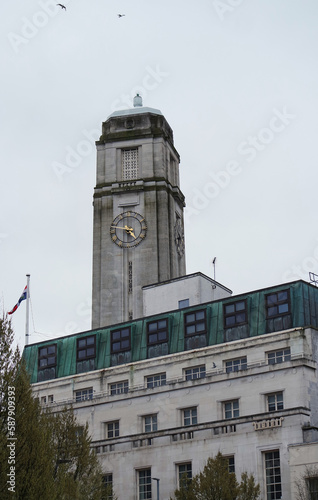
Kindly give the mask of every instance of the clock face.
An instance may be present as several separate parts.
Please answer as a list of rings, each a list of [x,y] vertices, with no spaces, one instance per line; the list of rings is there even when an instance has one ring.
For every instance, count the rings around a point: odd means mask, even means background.
[[[122,248],[128,248],[136,246],[140,244],[146,236],[147,229],[147,225],[144,217],[138,213],[133,211],[127,211],[117,216],[113,221],[110,228],[110,235],[113,242]]]

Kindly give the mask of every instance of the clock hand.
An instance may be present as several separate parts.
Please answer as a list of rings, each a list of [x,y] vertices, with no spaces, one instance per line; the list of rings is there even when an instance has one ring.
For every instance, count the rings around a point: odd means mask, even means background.
[[[127,231],[129,235],[133,236],[135,240],[136,238],[136,236],[134,234],[132,228],[129,232]]]
[[[133,231],[133,228],[129,228],[128,226],[123,227],[119,226],[113,226],[112,224],[111,228],[116,228],[125,230],[127,232]]]

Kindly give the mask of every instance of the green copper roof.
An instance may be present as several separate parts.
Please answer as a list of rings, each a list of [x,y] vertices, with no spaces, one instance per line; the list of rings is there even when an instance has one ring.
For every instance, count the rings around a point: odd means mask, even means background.
[[[200,348],[288,329],[309,326],[318,327],[318,289],[302,280],[227,298],[154,316],[137,319],[133,321],[50,340],[26,346],[23,354],[32,383],[53,378],[58,378],[118,365]],[[39,369],[40,353],[46,353],[46,348],[54,345],[51,361],[55,359],[55,367]],[[233,312],[229,322],[235,318],[237,323],[230,327],[225,325],[225,315]],[[83,361],[79,360],[81,343],[85,355],[93,352],[93,356]],[[117,342],[116,338],[121,336],[118,330],[122,331],[122,338]],[[85,345],[87,337],[93,345]],[[166,331],[160,335],[152,332],[160,331]],[[49,358],[48,354],[43,361],[44,365]],[[245,322],[242,313],[242,306],[245,312]],[[153,324],[149,331],[149,323]],[[270,310],[269,303],[273,303]]]

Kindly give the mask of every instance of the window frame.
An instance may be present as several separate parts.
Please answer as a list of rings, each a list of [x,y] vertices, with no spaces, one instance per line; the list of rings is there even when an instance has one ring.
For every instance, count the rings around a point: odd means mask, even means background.
[[[279,449],[263,451],[264,469],[266,497],[267,500],[276,500],[281,499],[282,491],[282,484],[281,467],[280,454]],[[266,467],[270,460],[272,462],[272,466]],[[267,471],[274,471],[274,474],[268,474]],[[275,481],[276,478],[280,478],[280,481]],[[273,491],[269,490],[274,487]],[[270,454],[273,457],[269,457]],[[278,465],[276,464],[278,459]]]
[[[153,389],[153,388],[166,385],[166,372],[162,372],[157,374],[149,375],[145,377],[146,381],[146,388],[149,389]],[[154,379],[152,382],[149,380],[150,378]],[[161,383],[156,383],[158,381]],[[150,383],[154,384],[152,385],[150,385]]]
[[[81,362],[86,361],[92,359],[96,359],[96,335],[91,335],[83,337],[77,338],[76,347],[76,360],[77,362]],[[93,353],[91,354],[87,354],[83,357],[81,358],[79,357],[79,353],[85,350],[86,352],[88,349],[92,349],[93,347]],[[93,344],[87,344],[87,339],[94,339],[94,340]],[[85,346],[86,347],[78,345],[85,340]]]
[[[111,330],[111,354],[114,355],[129,351],[131,350],[131,328],[130,326],[128,327],[121,328],[119,329]],[[126,347],[122,347],[122,342],[127,342],[127,337],[121,338],[122,332],[128,330],[128,346]],[[117,344],[120,343],[120,349],[116,350],[114,350],[114,344]],[[120,337],[119,339],[115,339],[113,338],[114,334],[118,334],[120,331]]]
[[[223,304],[223,317],[224,329],[228,329],[233,328],[244,325],[248,323],[247,310],[247,302],[246,298],[241,300],[237,300],[232,302],[226,303]],[[236,317],[241,314],[245,314],[245,319],[237,322]],[[229,325],[226,323],[228,318],[232,318],[234,317],[235,318],[234,323]],[[234,311],[230,312],[226,312],[226,308],[230,307],[234,305]],[[236,309],[237,305],[244,303],[244,308],[240,310]]]
[[[87,388],[79,389],[74,391],[75,398],[75,402],[79,402],[83,401],[92,400],[93,398],[93,387],[89,387]],[[89,397],[84,397],[87,395]],[[85,392],[87,393],[85,396]]]
[[[181,480],[186,478],[187,482],[191,482],[193,478],[192,467],[192,462],[183,462],[181,463],[176,464],[177,468],[177,488],[179,489],[183,486],[187,487],[187,484],[184,485]],[[186,469],[183,471],[179,470],[183,467]]]
[[[120,421],[118,420],[114,420],[110,421],[104,422],[104,426],[105,432],[104,431],[105,439],[115,439],[119,437],[120,435]]]
[[[200,365],[187,368],[184,369],[184,377],[185,381],[192,380],[196,380],[207,377],[206,376],[206,365],[204,364],[205,365]],[[193,372],[196,370],[199,370],[198,375],[200,376],[194,376],[197,374]]]
[[[117,381],[119,382],[114,382],[109,384],[109,393],[112,397],[114,395],[127,394],[129,391],[129,383],[128,378],[127,380]]]
[[[157,413],[155,413],[153,414],[144,415],[143,418],[143,432],[147,433],[156,432],[158,429],[158,417]],[[147,423],[146,419],[149,419],[149,422]]]
[[[225,420],[233,419],[235,418],[239,418],[240,414],[239,398],[238,398],[230,400],[225,401],[224,400],[222,404],[223,406],[223,416]],[[230,416],[226,415],[230,412]],[[228,409],[227,406],[230,405]]]
[[[269,320],[284,316],[285,316],[291,313],[290,289],[286,289],[278,291],[269,293],[265,295],[265,301],[266,319]],[[268,303],[269,297],[275,296],[274,295],[278,296],[277,297],[277,301],[275,303],[271,304]],[[284,312],[279,312],[279,307],[284,305],[287,304],[288,306],[288,310]],[[277,312],[278,313],[269,315],[269,309],[273,308],[277,306]],[[279,300],[279,294],[284,294],[282,293],[287,293],[287,297],[288,298]]]
[[[272,392],[265,395],[266,399],[266,411],[270,412],[283,410],[284,408],[284,398],[283,391],[278,391],[276,392]],[[274,401],[270,402],[268,398],[274,398]],[[274,408],[270,407],[270,405],[274,405]]]
[[[201,309],[193,311],[185,313],[184,314],[184,334],[186,338],[187,338],[200,335],[206,335],[207,331],[207,318],[206,309]],[[204,323],[204,329],[202,330],[197,331],[196,326],[202,323]],[[190,333],[188,333],[187,328],[193,327],[194,326],[195,327],[195,331]],[[195,317],[195,319],[192,321],[187,322],[187,318],[190,318],[193,314]],[[203,319],[199,318],[200,319],[196,319],[196,316],[200,314],[203,313]]]
[[[198,407],[196,406],[190,406],[192,407],[182,408],[182,424],[184,427],[188,427],[193,425],[197,425],[198,421]],[[186,412],[190,413],[188,414],[190,415],[186,416]],[[189,421],[189,423],[186,422]]]
[[[155,321],[151,321],[147,323],[147,346],[149,347],[160,344],[169,342],[168,341],[168,318],[163,318]],[[164,339],[158,339],[158,337],[156,341],[150,341],[150,337],[156,335],[158,336],[165,331],[166,335]],[[156,330],[152,331],[150,331],[150,326],[158,324],[156,325],[158,325]],[[163,327],[159,327],[159,322],[165,322],[165,326]]]
[[[39,347],[38,350],[38,371],[42,371],[48,368],[56,368],[57,364],[57,343],[53,343],[53,344],[44,345]],[[52,357],[56,358],[55,359],[54,363],[51,363],[44,366],[40,366],[41,360],[46,359],[50,358]],[[41,350],[47,349],[47,351],[50,347],[54,347],[54,354],[50,353],[47,352],[47,354],[41,356]]]
[[[135,472],[137,472],[137,490],[138,500],[152,500],[152,476],[151,469],[152,468],[148,467],[147,468],[139,469]],[[146,473],[148,477],[141,478],[141,473]],[[145,483],[141,483],[141,479],[143,479]]]
[[[113,474],[111,473],[104,473],[102,477],[103,488],[106,490],[105,493],[107,496],[103,499],[106,500],[112,500],[113,498]],[[104,492],[103,491],[103,496],[104,494]]]
[[[233,373],[241,371],[247,370],[247,356],[241,356],[243,357],[230,359],[224,361],[225,369],[226,373]],[[231,365],[233,366],[229,366],[229,363],[233,364]]]
[[[272,351],[268,351],[266,354],[267,362],[268,365],[272,365],[279,364],[283,363],[287,361],[291,361],[291,351],[290,347],[283,347],[285,348],[277,349]],[[280,360],[278,359],[283,358]],[[282,353],[281,355],[279,354]]]

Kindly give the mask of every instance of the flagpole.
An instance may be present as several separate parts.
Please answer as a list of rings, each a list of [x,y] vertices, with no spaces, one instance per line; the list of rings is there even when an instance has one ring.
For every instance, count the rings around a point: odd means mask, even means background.
[[[28,274],[26,275],[27,279],[27,290],[26,309],[26,316],[25,335],[25,345],[28,345],[29,337],[29,310],[30,292],[30,275]]]

